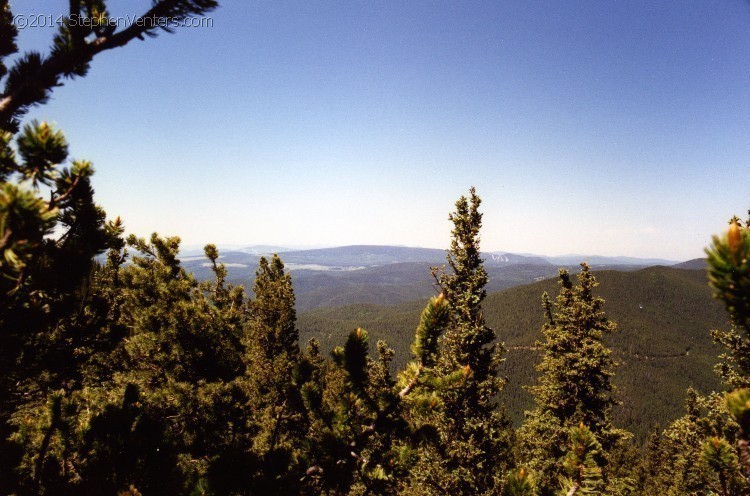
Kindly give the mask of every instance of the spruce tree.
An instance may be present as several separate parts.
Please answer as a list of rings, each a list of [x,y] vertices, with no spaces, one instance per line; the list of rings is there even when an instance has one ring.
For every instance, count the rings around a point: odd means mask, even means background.
[[[450,218],[454,222],[453,239],[448,258],[452,272],[435,274],[443,293],[431,299],[422,313],[412,348],[413,360],[401,373],[397,382],[390,378],[389,364],[394,352],[384,343],[377,344],[377,359],[369,357],[368,333],[360,328],[350,334],[345,345],[333,351],[333,366],[318,365],[327,370],[321,387],[310,381],[303,389],[306,404],[322,434],[307,455],[310,465],[303,479],[321,494],[443,494],[450,491],[465,494],[495,494],[503,489],[507,468],[512,464],[509,439],[510,429],[501,409],[498,396],[504,382],[496,372],[504,348],[495,342],[495,333],[485,325],[481,310],[487,278],[479,252],[480,200],[472,188],[470,200],[462,196]],[[527,494],[533,487],[530,479],[521,470],[508,477],[506,494]]]
[[[593,293],[597,283],[587,264],[582,264],[582,270],[578,277],[578,284],[574,285],[567,270],[559,270],[560,291],[554,306],[547,295],[543,294],[543,308],[548,321],[542,331],[546,340],[536,344],[544,353],[542,360],[536,367],[539,374],[537,385],[529,388],[534,397],[536,408],[526,414],[526,419],[519,433],[523,463],[537,476],[542,494],[554,494],[565,471],[565,447],[572,442],[570,437],[573,427],[583,424],[601,446],[596,452],[597,464],[606,471],[607,453],[623,442],[628,434],[612,426],[611,411],[615,403],[611,381],[614,364],[611,353],[603,341],[604,336],[615,330],[615,324],[607,318],[603,310],[604,300]]]
[[[666,493],[665,489],[669,484],[669,478],[663,469],[670,462],[669,458],[669,454],[666,449],[661,427],[657,424],[649,433],[644,448],[640,471],[640,478],[638,485],[641,494],[655,494]]]
[[[275,492],[291,494],[299,483],[300,471],[296,461],[307,431],[306,414],[300,390],[304,380],[299,371],[301,360],[296,323],[295,299],[291,279],[279,257],[275,254],[270,261],[261,256],[253,285],[254,297],[246,303],[244,327],[242,334],[244,375],[236,380],[245,397],[244,414],[238,420],[236,440],[227,451],[213,461],[210,471],[211,487],[221,493],[268,493]]]
[[[449,308],[447,328],[440,340],[434,374],[443,381],[440,387],[434,391],[440,406],[431,411],[420,422],[431,424],[435,430],[437,443],[423,448],[418,464],[413,471],[413,490],[428,494],[456,493],[461,494],[495,494],[501,489],[506,470],[513,465],[511,457],[510,425],[501,407],[499,397],[504,385],[504,379],[499,376],[498,370],[504,351],[502,343],[497,342],[495,331],[486,325],[482,311],[482,302],[486,295],[487,276],[480,253],[480,234],[482,215],[479,210],[481,200],[472,187],[468,198],[463,195],[456,203],[456,209],[448,218],[453,224],[451,244],[447,256],[449,271],[432,269]]]

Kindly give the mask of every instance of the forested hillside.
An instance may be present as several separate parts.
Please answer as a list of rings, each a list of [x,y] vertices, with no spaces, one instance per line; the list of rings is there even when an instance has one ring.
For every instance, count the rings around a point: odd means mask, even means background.
[[[358,303],[397,304],[420,298],[427,298],[435,294],[436,286],[430,275],[430,267],[443,264],[409,263],[396,263],[382,266],[370,267],[355,271],[342,271],[338,272],[297,270],[292,272],[297,292],[297,308],[301,311],[322,307],[339,306]],[[492,266],[487,268],[489,278],[488,290],[498,290],[528,283],[537,279],[552,278],[556,273],[556,269],[553,265],[519,264],[504,266]]]
[[[606,338],[619,364],[614,382],[619,388],[618,394],[623,404],[615,408],[615,418],[623,425],[637,433],[641,439],[654,424],[665,424],[682,414],[684,391],[691,386],[705,393],[719,387],[719,380],[713,371],[720,349],[712,344],[708,330],[727,328],[728,320],[720,304],[712,299],[705,270],[689,270],[664,267],[653,267],[632,272],[614,271],[595,272],[600,284],[596,291],[607,303],[607,313],[617,324],[619,330]],[[506,390],[509,413],[516,422],[522,420],[522,412],[531,406],[531,397],[521,386],[532,384],[535,376],[533,368],[540,355],[533,343],[541,338],[541,330],[544,319],[540,296],[545,292],[554,293],[556,280],[551,279],[489,294],[484,305],[485,318],[510,350],[503,368],[509,379]],[[323,308],[301,314],[299,319],[302,339],[313,337],[332,346],[358,326],[366,328],[375,337],[386,340],[396,351],[395,365],[399,366],[407,360],[414,326],[421,308],[420,300],[394,306],[356,305],[334,308]]]

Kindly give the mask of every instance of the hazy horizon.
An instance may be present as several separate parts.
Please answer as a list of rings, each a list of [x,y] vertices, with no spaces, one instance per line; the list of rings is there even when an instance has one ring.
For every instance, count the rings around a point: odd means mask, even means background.
[[[338,245],[280,245],[265,243],[231,243],[227,244],[210,242],[202,243],[181,244],[181,253],[202,253],[204,247],[208,244],[214,244],[222,251],[238,251],[263,247],[279,248],[281,250],[272,250],[268,252],[281,253],[285,251],[296,251],[319,250],[361,246],[391,247],[448,251],[448,247],[425,246],[396,244],[379,244],[357,243]],[[624,258],[657,259],[678,263],[698,258],[705,258],[705,255],[688,259],[677,259],[654,256],[634,256],[622,253],[618,254],[588,253],[550,253],[512,252],[507,250],[483,249],[482,253],[488,253],[511,254],[523,256],[533,256],[554,258],[571,257],[589,257],[598,256],[612,258]]]
[[[485,250],[554,255],[576,253],[689,260],[701,256],[712,235],[724,229],[731,214],[744,216],[750,206],[750,76],[750,5],[739,0],[717,3],[587,1],[574,3],[501,2],[388,4],[382,3],[232,2],[211,13],[213,27],[187,28],[96,57],[88,76],[56,89],[49,104],[33,109],[27,117],[57,122],[70,141],[72,157],[94,162],[96,198],[111,217],[121,215],[130,233],[179,235],[186,244],[240,244],[250,238],[276,245],[342,245],[367,244],[447,247],[451,231],[447,216],[457,198],[473,184],[483,199]],[[15,15],[65,13],[69,3],[62,0],[29,0],[13,4]],[[53,29],[21,29],[19,46],[47,51]],[[135,15],[151,2],[140,0],[113,6],[113,15]]]

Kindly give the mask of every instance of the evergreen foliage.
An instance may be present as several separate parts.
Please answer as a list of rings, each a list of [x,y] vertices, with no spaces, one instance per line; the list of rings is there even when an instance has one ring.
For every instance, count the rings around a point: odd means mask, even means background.
[[[127,331],[113,317],[119,310],[115,288],[106,284],[106,270],[98,271],[94,257],[109,249],[120,250],[124,244],[122,223],[117,219],[107,222],[104,211],[94,202],[91,181],[94,166],[88,161],[68,161],[68,144],[62,132],[45,122],[32,121],[21,127],[21,119],[32,106],[45,102],[63,79],[84,75],[94,57],[102,51],[125,45],[136,37],[155,34],[157,27],[143,24],[118,31],[107,22],[94,26],[67,23],[59,28],[48,55],[37,52],[20,53],[16,43],[17,33],[9,0],[0,0],[0,77],[3,87],[0,97],[0,296],[0,371],[0,403],[0,492],[43,492],[44,487],[63,487],[69,479],[79,477],[73,459],[54,467],[72,448],[67,444],[84,439],[80,424],[70,423],[80,407],[73,391],[84,391],[86,381],[103,370],[109,352]],[[215,6],[214,1],[156,0],[145,16],[202,14]],[[70,1],[69,17],[107,18],[105,1]],[[132,413],[120,390],[118,405]]]
[[[715,436],[704,442],[703,447],[703,457],[710,468],[717,474],[719,481],[719,494],[726,496],[730,496],[730,478],[737,472],[738,466],[737,457],[728,442],[724,439]]]
[[[132,495],[398,495],[514,495],[588,494],[743,495],[750,493],[750,271],[750,224],[733,219],[726,237],[717,237],[708,253],[711,286],[731,316],[732,330],[712,334],[727,350],[718,370],[730,394],[689,392],[684,416],[649,438],[645,459],[639,460],[627,434],[612,423],[614,359],[603,338],[616,328],[603,312],[604,300],[594,295],[596,281],[585,263],[575,285],[566,271],[560,271],[560,291],[555,304],[543,295],[545,316],[538,383],[530,388],[537,406],[516,434],[505,414],[504,380],[499,373],[506,349],[482,313],[488,278],[480,255],[481,201],[473,189],[456,203],[447,268],[432,272],[442,292],[428,300],[412,338],[410,361],[396,373],[395,350],[357,326],[328,358],[314,339],[301,351],[292,279],[278,256],[260,259],[251,294],[230,282],[216,246],[206,245],[204,252],[215,279],[199,283],[179,262],[179,237],[126,237],[120,218],[109,221],[94,199],[91,162],[69,160],[65,134],[45,122],[20,122],[30,107],[45,102],[62,80],[84,76],[96,54],[157,33],[160,23],[139,22],[118,32],[103,0],[71,1],[69,14],[98,20],[90,25],[68,22],[58,30],[49,54],[19,53],[8,0],[0,0],[0,169],[0,423],[0,493],[19,495],[111,494]],[[210,11],[218,3],[212,0],[154,0],[144,17],[177,19]]]
[[[714,237],[711,249],[707,251],[709,266],[709,279],[716,298],[723,302],[729,314],[732,325],[727,331],[717,330],[712,331],[712,336],[716,342],[722,345],[726,350],[721,363],[717,365],[717,371],[727,385],[732,388],[750,388],[750,344],[747,338],[750,334],[750,276],[750,264],[748,260],[750,252],[750,235],[747,227],[742,228],[736,216],[730,222],[730,228],[724,237]]]
[[[613,407],[612,416],[614,424],[633,432],[636,443],[643,444],[655,423],[666,425],[683,415],[684,392],[691,385],[703,394],[721,387],[721,381],[712,369],[720,350],[712,341],[707,329],[721,327],[727,320],[723,305],[711,298],[705,271],[658,267],[635,271],[594,271],[598,283],[596,294],[604,298],[607,317],[617,322],[617,331],[604,336],[604,342],[613,352],[612,357],[619,364],[612,379],[620,404]],[[500,331],[508,351],[500,371],[509,378],[502,395],[509,415],[517,426],[523,422],[523,412],[533,408],[533,397],[521,386],[533,384],[537,375],[533,367],[542,354],[534,345],[546,320],[540,309],[539,298],[544,292],[555,295],[559,286],[554,278],[498,292],[489,292],[483,304],[483,313],[489,326]],[[424,303],[416,301],[393,306],[364,304],[327,308],[298,314],[302,340],[317,338],[324,349],[343,343],[351,329],[361,326],[367,329],[372,340],[384,339],[396,352],[393,362],[395,369],[401,370],[409,362],[409,347],[413,334],[406,331],[419,316]]]
[[[547,294],[543,295],[543,309],[548,321],[543,328],[545,340],[536,344],[545,353],[537,368],[539,373],[538,384],[529,388],[536,402],[536,408],[528,413],[520,432],[522,457],[526,465],[537,474],[542,494],[552,494],[563,472],[570,471],[563,446],[573,443],[573,452],[578,453],[578,444],[595,441],[597,448],[589,450],[586,456],[597,457],[596,464],[600,470],[606,466],[610,451],[621,449],[629,436],[612,425],[611,411],[615,403],[611,381],[614,364],[610,351],[603,343],[603,336],[614,331],[616,325],[606,317],[603,310],[604,301],[592,293],[597,284],[588,266],[583,263],[578,284],[574,285],[567,271],[561,270],[559,276],[560,291],[554,306]],[[581,480],[568,485],[584,488]],[[617,484],[616,477],[610,477],[612,484]],[[584,464],[584,457],[577,461]],[[574,427],[580,424],[588,427]],[[579,438],[570,439],[573,434]]]
[[[451,245],[448,254],[449,271],[432,269],[448,307],[447,326],[439,344],[440,348],[434,369],[430,371],[435,378],[421,389],[427,392],[434,392],[436,408],[415,416],[420,424],[431,425],[439,442],[424,446],[413,471],[412,490],[421,494],[469,493],[478,494],[496,494],[500,488],[504,472],[513,465],[511,450],[511,429],[502,407],[497,403],[505,381],[498,374],[504,348],[497,340],[495,332],[486,325],[481,306],[486,294],[487,277],[480,254],[479,239],[482,215],[479,211],[481,201],[472,187],[468,198],[463,196],[456,202],[456,210],[448,217],[453,224]]]
[[[656,470],[654,480],[650,484],[653,490],[669,494],[723,494],[740,495],[749,494],[750,456],[748,449],[748,387],[750,379],[750,348],[747,344],[750,331],[747,315],[750,292],[750,275],[747,264],[750,253],[749,219],[744,225],[735,217],[730,222],[730,226],[725,236],[714,236],[712,246],[707,250],[709,281],[715,297],[724,304],[730,318],[731,328],[727,331],[711,331],[714,340],[726,349],[716,370],[730,394],[718,392],[702,397],[692,390],[688,391],[685,416],[675,422],[666,430],[658,452],[650,455],[664,461],[661,471]]]
[[[558,494],[565,496],[582,495],[598,495],[604,493],[604,483],[601,469],[598,464],[597,459],[601,453],[602,448],[593,432],[582,423],[580,425],[571,429],[569,434],[570,442],[570,448],[563,461],[563,467],[566,477],[561,477],[561,489]]]
[[[737,441],[742,473],[747,481],[750,482],[750,444],[748,440],[750,431],[750,390],[746,389],[739,389],[727,395],[726,400],[729,413],[738,424],[738,441]]]
[[[503,496],[533,496],[537,494],[535,484],[528,471],[521,467],[520,469],[510,472],[507,478],[503,490]]]

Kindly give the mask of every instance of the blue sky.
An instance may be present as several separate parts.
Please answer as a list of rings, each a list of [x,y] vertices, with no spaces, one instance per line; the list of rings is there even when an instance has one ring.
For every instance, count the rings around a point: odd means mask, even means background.
[[[474,185],[484,200],[483,249],[546,254],[576,253],[695,258],[733,213],[744,214],[750,204],[750,4],[739,0],[717,2],[651,1],[341,2],[225,1],[208,28],[185,28],[99,56],[88,76],[56,89],[53,100],[28,116],[56,122],[70,139],[73,156],[94,161],[97,198],[110,215],[120,215],[131,232],[177,234],[187,243],[307,245],[382,244],[447,247],[451,228],[446,217],[457,197]],[[61,14],[68,3],[62,0],[25,0],[12,3],[16,14]],[[28,28],[21,31],[21,47],[45,49],[52,35],[50,29]],[[115,15],[136,15],[149,1],[109,0]]]

